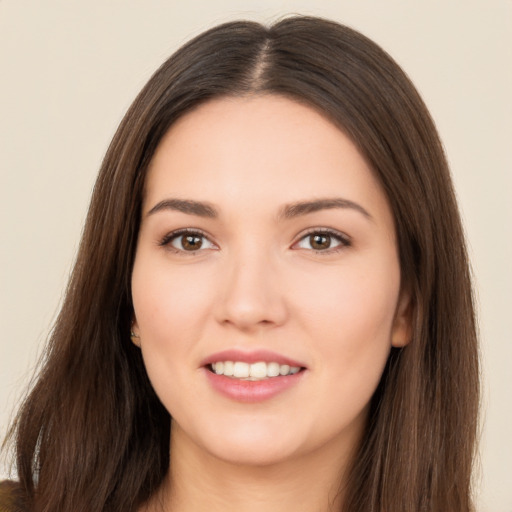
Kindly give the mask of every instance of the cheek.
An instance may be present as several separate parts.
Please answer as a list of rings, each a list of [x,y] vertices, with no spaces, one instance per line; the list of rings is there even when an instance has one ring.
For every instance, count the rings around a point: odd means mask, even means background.
[[[190,340],[201,325],[201,319],[206,316],[212,288],[208,283],[208,276],[198,272],[191,276],[186,270],[178,266],[173,267],[157,261],[145,262],[142,256],[135,264],[132,279],[132,294],[136,319],[142,336],[156,342],[160,340],[168,346],[170,340],[177,342]]]
[[[180,410],[180,396],[187,379],[187,371],[197,363],[194,348],[195,342],[200,336],[200,319],[206,309],[204,305],[204,290],[182,269],[173,269],[153,258],[145,259],[142,253],[135,262],[132,278],[132,295],[136,320],[141,338],[141,351],[148,376],[156,393],[163,404],[172,416],[183,414]],[[201,400],[193,386],[188,386],[188,400]]]
[[[391,334],[399,291],[400,273],[396,259],[389,259],[388,265],[376,262],[359,267],[352,265],[345,268],[331,269],[324,278],[301,282],[303,290],[296,290],[294,295],[301,298],[300,304],[294,303],[297,310],[301,309],[301,327],[307,334],[312,343],[312,353],[317,355],[314,364],[329,385],[342,390],[344,396],[355,397],[361,393],[369,399],[379,381],[391,347]]]
[[[185,377],[185,369],[197,365],[196,342],[201,336],[208,311],[207,303],[211,300],[208,295],[207,277],[202,275],[200,279],[191,279],[191,275],[178,266],[174,268],[155,258],[145,258],[143,253],[138,255],[134,267],[132,277],[132,295],[136,322],[141,336],[141,349],[147,372],[155,390],[166,407],[171,412],[170,405],[176,401],[175,392],[181,388],[180,384]]]

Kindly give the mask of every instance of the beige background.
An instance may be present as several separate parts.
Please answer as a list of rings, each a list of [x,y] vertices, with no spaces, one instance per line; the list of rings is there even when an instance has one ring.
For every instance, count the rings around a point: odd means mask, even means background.
[[[239,0],[137,1],[117,0],[47,1],[0,0],[0,436],[6,431],[12,409],[28,381],[59,304],[76,249],[95,175],[110,139],[126,108],[156,67],[182,42],[212,25],[235,18],[250,18],[266,22],[286,13],[299,12],[330,17],[357,28],[383,46],[405,68],[421,92],[438,125],[451,164],[466,227],[478,292],[484,366],[484,412],[479,499],[480,511],[512,512],[512,380],[509,372],[512,361],[512,268],[512,177],[512,0],[449,1],[417,0],[261,1]],[[0,477],[8,475],[4,465]]]

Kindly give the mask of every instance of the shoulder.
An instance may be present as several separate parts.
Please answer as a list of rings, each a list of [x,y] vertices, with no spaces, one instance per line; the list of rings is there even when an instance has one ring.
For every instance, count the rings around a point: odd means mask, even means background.
[[[22,488],[18,483],[11,481],[0,481],[0,512],[29,512],[24,503],[24,494]]]

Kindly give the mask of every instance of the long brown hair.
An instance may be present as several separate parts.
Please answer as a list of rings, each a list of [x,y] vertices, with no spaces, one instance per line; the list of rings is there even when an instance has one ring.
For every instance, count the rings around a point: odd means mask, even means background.
[[[470,278],[463,233],[448,168],[433,121],[411,82],[395,62],[373,42],[350,28],[320,18],[290,17],[268,28],[253,22],[231,22],[209,30],[182,47],[154,74],[127,112],[105,156],[94,191],[78,255],[60,314],[50,337],[44,364],[34,387],[22,407],[13,429],[19,480],[34,511],[133,511],[153,494],[162,481],[169,465],[169,416],[150,386],[139,350],[130,342],[131,296],[130,284],[146,170],[159,141],[176,119],[208,99],[228,95],[279,94],[310,105],[333,121],[351,138],[372,167],[388,197],[395,218],[403,283],[411,291],[414,310],[413,341],[403,349],[393,349],[372,403],[367,428],[346,485],[344,511],[365,512],[466,512],[473,510],[470,487],[479,395],[477,347]]]

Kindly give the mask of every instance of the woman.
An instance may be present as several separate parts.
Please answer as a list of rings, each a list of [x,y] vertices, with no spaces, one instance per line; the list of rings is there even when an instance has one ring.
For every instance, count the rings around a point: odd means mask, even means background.
[[[228,23],[204,33],[180,49],[152,77],[125,116],[106,155],[95,188],[78,257],[61,312],[52,333],[44,368],[19,414],[13,430],[19,482],[7,497],[23,510],[119,511],[269,509],[368,511],[472,511],[470,484],[478,403],[478,364],[470,279],[462,230],[446,161],[432,120],[410,81],[388,55],[361,34],[330,21],[293,16],[268,28],[249,22]]]

